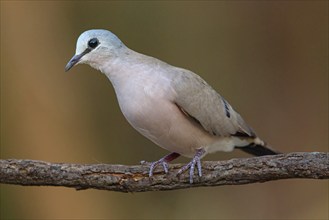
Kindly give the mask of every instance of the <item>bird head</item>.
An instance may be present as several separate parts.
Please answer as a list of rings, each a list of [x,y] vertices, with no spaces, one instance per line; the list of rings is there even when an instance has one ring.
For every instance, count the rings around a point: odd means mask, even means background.
[[[79,37],[77,41],[76,48],[76,53],[67,64],[65,68],[65,72],[69,70],[74,66],[81,63],[89,64],[91,66],[97,69],[99,69],[101,65],[105,63],[112,58],[116,57],[120,51],[120,49],[125,47],[125,46],[118,37],[111,32],[106,30],[98,29],[89,30],[82,33]]]

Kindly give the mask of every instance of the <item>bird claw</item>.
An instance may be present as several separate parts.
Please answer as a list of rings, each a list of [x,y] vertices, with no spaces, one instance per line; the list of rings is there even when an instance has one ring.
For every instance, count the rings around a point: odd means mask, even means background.
[[[203,149],[198,149],[196,152],[195,156],[193,158],[189,163],[185,165],[178,171],[178,175],[182,174],[184,172],[189,169],[189,181],[191,185],[193,183],[193,179],[195,166],[197,166],[197,171],[200,178],[202,176],[201,159],[204,154],[205,154],[205,150]],[[168,173],[169,166],[168,163],[169,162],[180,156],[180,154],[174,152],[154,162],[151,162],[141,161],[141,165],[148,164],[150,165],[149,173],[149,177],[153,176],[153,172],[156,167],[160,164],[161,164],[165,173]]]
[[[153,172],[156,166],[159,166],[157,165],[161,164],[165,173],[168,173],[168,169],[169,165],[168,164],[165,160],[166,159],[162,158],[160,160],[153,162],[150,163],[149,176],[149,177],[153,176]]]
[[[201,161],[201,157],[204,155],[205,151],[204,149],[198,149],[198,150],[193,158],[189,163],[185,165],[178,171],[178,175],[182,174],[184,172],[189,169],[190,169],[189,174],[189,181],[191,185],[193,183],[193,179],[194,173],[195,165],[197,165],[197,169],[199,177],[203,176],[202,175]]]
[[[141,161],[141,164],[150,164],[149,175],[149,177],[153,176],[153,172],[156,166],[159,166],[157,165],[161,164],[165,173],[168,173],[169,166],[168,163],[169,162],[175,159],[181,155],[179,154],[174,152],[172,153],[167,155],[157,161],[153,162],[151,162]]]

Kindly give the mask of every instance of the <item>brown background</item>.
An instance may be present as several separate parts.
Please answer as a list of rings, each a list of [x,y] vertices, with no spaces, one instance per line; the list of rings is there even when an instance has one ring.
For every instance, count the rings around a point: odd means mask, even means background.
[[[45,1],[1,1],[1,159],[14,158],[43,160],[55,162],[136,164],[141,160],[155,160],[167,153],[140,135],[130,127],[121,114],[111,85],[105,76],[85,65],[78,66],[68,73],[64,73],[64,66],[74,53],[76,40],[82,31],[94,28],[109,29],[118,35],[130,48],[161,59],[176,66],[184,67],[198,73],[226,98],[256,131],[258,135],[280,151],[328,151],[328,1],[277,1],[159,2]],[[268,183],[239,186],[229,186],[171,191],[128,194],[93,190],[79,191],[57,187],[26,187],[7,185],[1,185],[1,218],[28,219],[90,219],[94,218],[113,219],[165,219],[169,218],[200,219],[328,219],[328,181],[304,180],[283,180]],[[237,151],[231,153],[218,153],[207,156],[204,160],[223,160],[235,157],[248,157],[244,153]],[[185,158],[176,162],[187,162]]]

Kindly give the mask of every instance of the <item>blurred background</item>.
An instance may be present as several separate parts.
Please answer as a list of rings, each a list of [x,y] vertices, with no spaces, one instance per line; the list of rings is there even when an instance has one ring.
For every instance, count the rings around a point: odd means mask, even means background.
[[[143,137],[130,127],[120,112],[112,86],[105,76],[86,65],[79,65],[68,73],[64,72],[64,67],[74,53],[76,41],[81,32],[89,29],[100,28],[111,30],[129,47],[139,52],[159,58],[173,65],[189,69],[199,74],[227,99],[263,139],[282,152],[305,151],[328,151],[328,1],[220,1],[216,2],[114,1],[1,1],[1,160],[10,158],[42,160],[53,162],[83,163],[138,164],[140,160],[155,161],[167,153]],[[93,190],[78,191],[59,187],[26,187],[10,185],[1,185],[1,219],[216,219],[328,219],[328,181],[295,179],[240,186],[228,186],[190,189],[164,192],[123,193]],[[207,156],[204,160],[223,160],[239,157],[250,157],[243,152],[235,151],[231,153],[218,153]],[[182,158],[174,162],[188,162]]]

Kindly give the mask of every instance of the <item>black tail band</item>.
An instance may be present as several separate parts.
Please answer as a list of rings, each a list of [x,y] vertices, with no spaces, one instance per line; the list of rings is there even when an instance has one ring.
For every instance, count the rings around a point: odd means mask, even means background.
[[[269,155],[273,155],[280,154],[280,152],[277,152],[273,150],[261,145],[257,145],[253,143],[251,144],[246,146],[240,147],[236,147],[243,151],[250,154],[257,156]]]

